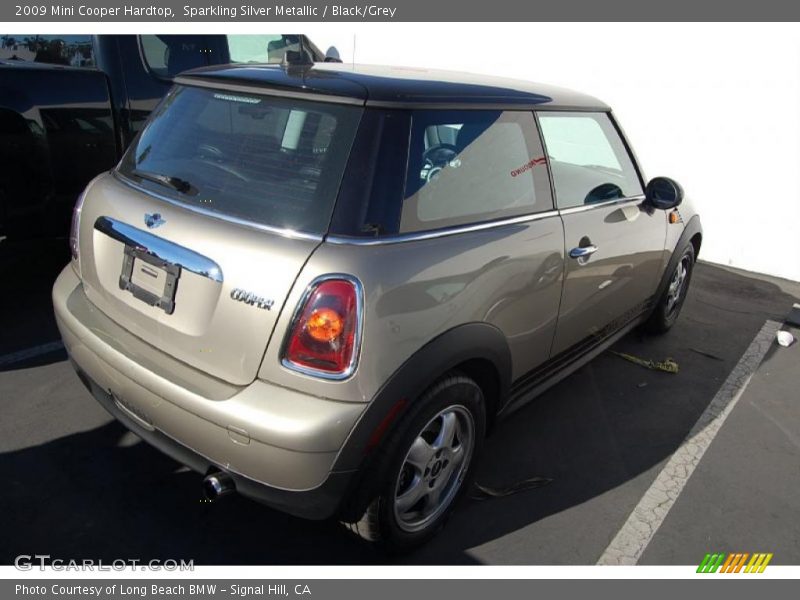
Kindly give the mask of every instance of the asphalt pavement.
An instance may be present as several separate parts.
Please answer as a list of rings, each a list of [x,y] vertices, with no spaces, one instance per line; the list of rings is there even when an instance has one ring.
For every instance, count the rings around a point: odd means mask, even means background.
[[[502,490],[532,477],[550,478],[549,484],[500,498],[464,500],[441,535],[419,551],[403,558],[389,558],[356,540],[335,523],[302,521],[236,496],[214,504],[202,502],[201,478],[144,444],[109,417],[78,381],[57,342],[49,295],[50,285],[67,258],[63,240],[0,256],[0,471],[3,477],[0,512],[6,517],[0,543],[0,564],[10,564],[18,554],[47,554],[61,558],[193,559],[196,564],[367,564],[392,562],[426,564],[595,564],[671,455],[676,451],[767,319],[782,321],[800,295],[800,285],[699,262],[680,320],[667,336],[651,336],[634,330],[613,349],[648,359],[673,358],[681,368],[677,375],[651,371],[607,352],[498,425],[478,466],[477,482]],[[643,564],[697,564],[708,551],[774,552],[773,564],[800,564],[800,408],[797,399],[799,343],[789,348],[772,348],[641,558]],[[32,357],[24,352],[42,346],[46,352]]]

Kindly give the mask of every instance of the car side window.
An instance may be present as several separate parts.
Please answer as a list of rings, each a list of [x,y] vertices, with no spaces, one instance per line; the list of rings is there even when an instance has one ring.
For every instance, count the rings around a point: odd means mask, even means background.
[[[406,181],[400,227],[401,233],[420,231],[481,222],[550,210],[552,206],[544,156],[532,113],[524,111],[473,111],[413,110]]]
[[[641,195],[643,191],[639,175],[619,134],[607,113],[546,112],[542,110],[538,117],[548,156],[553,177],[557,206],[562,209],[622,198]]]

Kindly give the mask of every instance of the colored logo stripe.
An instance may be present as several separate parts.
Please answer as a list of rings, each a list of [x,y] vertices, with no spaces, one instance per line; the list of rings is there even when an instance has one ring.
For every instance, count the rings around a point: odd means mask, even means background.
[[[720,573],[763,573],[773,556],[773,553],[733,553],[729,554],[723,553],[707,553],[698,567],[696,573],[715,573],[719,570]]]
[[[726,556],[724,553],[715,553],[713,554],[707,553],[697,569],[697,573],[715,573]]]
[[[754,554],[744,571],[746,573],[763,573],[766,567],[769,563],[773,555],[772,553],[765,554],[762,553],[758,554]]]
[[[737,553],[728,555],[728,558],[723,565],[721,572],[726,573],[738,573],[741,569],[748,557],[750,556],[749,553]]]

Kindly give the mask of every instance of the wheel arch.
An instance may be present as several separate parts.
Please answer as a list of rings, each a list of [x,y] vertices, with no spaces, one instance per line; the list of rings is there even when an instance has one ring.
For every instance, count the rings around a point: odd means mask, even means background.
[[[696,262],[702,240],[702,228],[699,216],[695,215],[689,220],[677,242],[672,250],[671,256],[665,268],[662,273],[659,284],[653,297],[654,301],[653,307],[654,309],[658,299],[663,295],[664,291],[668,285],[670,277],[675,268],[680,257],[680,250],[691,243],[695,252],[695,260]]]
[[[508,392],[508,387],[503,385],[500,373],[494,363],[486,358],[475,358],[464,361],[451,369],[473,380],[481,388],[486,406],[487,430],[490,430]]]
[[[380,479],[381,450],[398,424],[427,389],[448,372],[455,372],[473,379],[482,390],[486,404],[487,426],[492,422],[508,397],[512,374],[511,352],[504,334],[496,326],[483,322],[474,322],[458,326],[434,338],[410,357],[397,369],[376,394],[350,434],[334,464],[333,471],[356,471],[339,509],[339,518],[346,523],[360,519],[373,495]]]
[[[491,422],[502,407],[510,389],[512,373],[511,353],[504,334],[495,326],[484,322],[474,322],[457,326],[441,334],[426,344],[405,361],[387,380],[376,394],[350,434],[335,463],[334,470],[346,470],[358,468],[366,457],[376,448],[423,392],[446,373],[456,371],[474,380],[482,390],[486,403],[487,421]]]
[[[693,235],[690,240],[694,247],[695,253],[695,262],[699,255],[702,242],[702,231],[699,231]]]

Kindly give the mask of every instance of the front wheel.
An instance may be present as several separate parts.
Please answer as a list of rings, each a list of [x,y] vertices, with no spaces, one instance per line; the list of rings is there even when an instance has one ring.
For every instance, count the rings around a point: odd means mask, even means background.
[[[459,375],[449,375],[438,382],[419,398],[393,435],[389,439],[377,460],[379,465],[374,471],[380,479],[374,488],[375,494],[360,520],[348,526],[352,531],[366,540],[377,543],[389,551],[400,552],[408,551],[430,539],[444,524],[461,494],[469,486],[476,456],[482,446],[486,421],[483,395],[479,386],[469,378]]]
[[[672,327],[677,319],[686,297],[695,261],[695,254],[694,247],[690,242],[682,251],[668,283],[646,325],[647,329],[654,333],[664,333]]]

